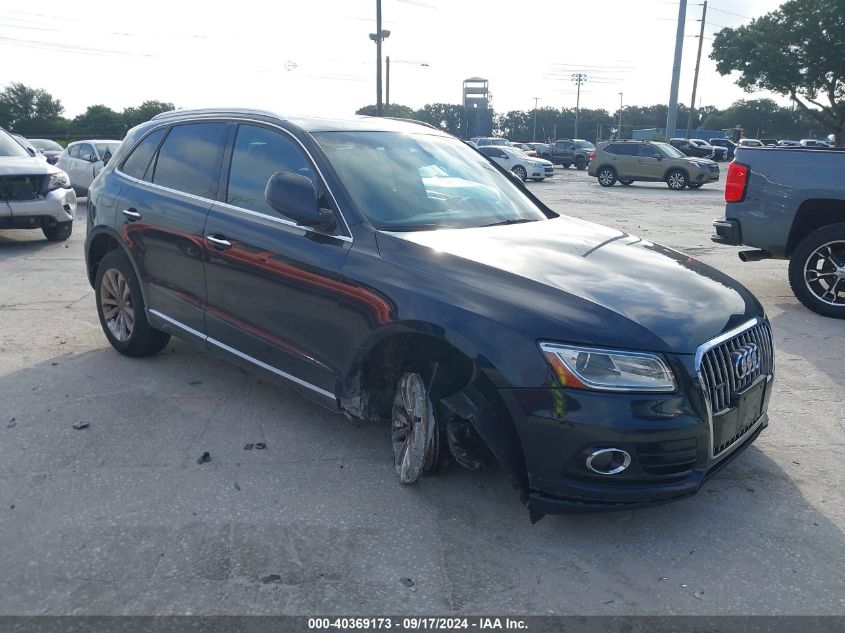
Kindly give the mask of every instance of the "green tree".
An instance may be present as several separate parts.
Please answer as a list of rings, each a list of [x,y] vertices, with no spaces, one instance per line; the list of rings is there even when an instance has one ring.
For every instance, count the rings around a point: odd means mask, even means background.
[[[94,105],[88,107],[84,113],[74,118],[71,123],[70,130],[73,135],[93,137],[122,139],[125,133],[123,116],[105,105]]]
[[[31,88],[21,83],[14,82],[4,88],[0,95],[0,125],[21,134],[41,133],[56,125],[59,121],[64,109],[60,101],[44,90]]]
[[[470,113],[466,113],[462,105],[457,104],[436,103],[432,104],[428,104],[414,113],[413,118],[428,123],[433,126],[456,136],[462,136],[473,133],[473,128],[467,133],[465,129],[467,122],[472,123]]]
[[[398,104],[390,104],[383,107],[383,116],[387,117],[408,118],[413,118],[414,110],[410,107]],[[377,106],[374,104],[362,107],[356,111],[356,115],[374,116],[378,116]]]
[[[172,103],[153,100],[147,100],[137,107],[131,107],[123,109],[122,116],[123,124],[126,131],[142,123],[150,120],[159,113],[175,110],[175,105]]]
[[[790,97],[800,109],[834,134],[838,146],[845,142],[845,14],[842,0],[788,0],[778,9],[737,28],[722,29],[716,35],[710,57],[717,62],[717,69],[723,76],[737,70],[740,74],[736,84],[747,90],[764,89]]]

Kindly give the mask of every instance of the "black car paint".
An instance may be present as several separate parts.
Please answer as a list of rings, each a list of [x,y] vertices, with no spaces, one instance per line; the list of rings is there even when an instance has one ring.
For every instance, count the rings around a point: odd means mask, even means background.
[[[608,228],[555,214],[519,185],[549,217],[548,221],[485,228],[392,234],[375,230],[356,207],[309,131],[334,129],[331,122],[280,119],[267,114],[237,111],[158,119],[135,128],[91,187],[86,255],[92,284],[98,250],[111,238],[131,256],[154,327],[203,342],[210,350],[272,376],[292,379],[307,397],[356,417],[366,416],[361,370],[370,352],[392,337],[412,333],[445,343],[473,363],[470,383],[443,400],[447,406],[464,413],[511,474],[534,513],[660,502],[695,492],[711,468],[705,407],[692,361],[697,346],[754,318],[765,318],[759,302],[736,281],[686,255]],[[116,169],[130,150],[150,130],[184,121],[218,120],[264,124],[292,136],[310,155],[324,190],[340,213],[336,231],[325,234],[230,207],[219,192],[216,201],[204,200],[133,180]],[[680,385],[672,394],[609,394],[561,388],[537,346],[540,339],[663,353]],[[667,485],[639,474],[639,485],[570,480],[565,469],[586,447],[612,442],[658,442],[694,437],[700,446],[693,475]],[[375,120],[356,123],[358,129],[392,129],[399,124]],[[232,247],[219,252],[204,236],[214,234],[231,242]],[[505,408],[489,406],[489,388],[496,389]],[[143,216],[134,222],[121,212],[130,206]],[[439,133],[415,127],[410,133]]]

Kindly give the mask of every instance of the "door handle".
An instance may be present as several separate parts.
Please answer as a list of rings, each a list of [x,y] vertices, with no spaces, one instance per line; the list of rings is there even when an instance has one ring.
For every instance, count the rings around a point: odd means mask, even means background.
[[[211,235],[207,235],[206,238],[213,246],[216,250],[223,251],[228,250],[232,245],[230,241]]]
[[[131,222],[137,221],[143,216],[133,208],[129,208],[131,209],[126,209],[122,210],[123,215]]]

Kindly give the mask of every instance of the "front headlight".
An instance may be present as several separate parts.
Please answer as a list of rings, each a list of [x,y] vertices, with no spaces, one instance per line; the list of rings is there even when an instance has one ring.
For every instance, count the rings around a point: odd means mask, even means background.
[[[542,342],[539,347],[554,370],[562,386],[570,388],[625,392],[673,392],[677,387],[671,370],[660,356],[656,354],[580,347]]]
[[[70,183],[68,175],[63,171],[60,170],[50,175],[48,187],[48,191],[52,191],[61,188],[70,188]]]

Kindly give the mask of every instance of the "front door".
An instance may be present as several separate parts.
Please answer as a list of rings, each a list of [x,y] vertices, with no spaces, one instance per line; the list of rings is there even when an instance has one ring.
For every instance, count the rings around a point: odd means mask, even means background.
[[[219,122],[179,124],[169,129],[159,129],[146,136],[118,169],[118,173],[137,179],[139,183],[126,189],[119,202],[116,229],[122,233],[137,263],[148,309],[172,324],[203,334],[205,329],[204,234],[206,218],[217,193],[222,156],[231,125]]]
[[[648,180],[662,180],[665,169],[662,161],[664,156],[659,149],[646,143],[637,145],[638,151],[637,157],[634,163],[634,173],[632,174],[634,178]]]
[[[205,232],[207,252],[206,277],[208,300],[206,320],[210,345],[224,349],[326,396],[333,397],[338,370],[336,361],[350,344],[346,323],[353,322],[344,313],[345,294],[357,291],[345,282],[341,272],[351,241],[341,217],[337,214],[338,228],[325,234],[301,227],[269,207],[264,198],[266,184],[275,172],[287,172],[308,176],[319,188],[323,187],[309,159],[292,136],[278,129],[242,123],[237,129],[222,200],[211,208]],[[333,203],[323,196],[323,207],[331,207]]]

